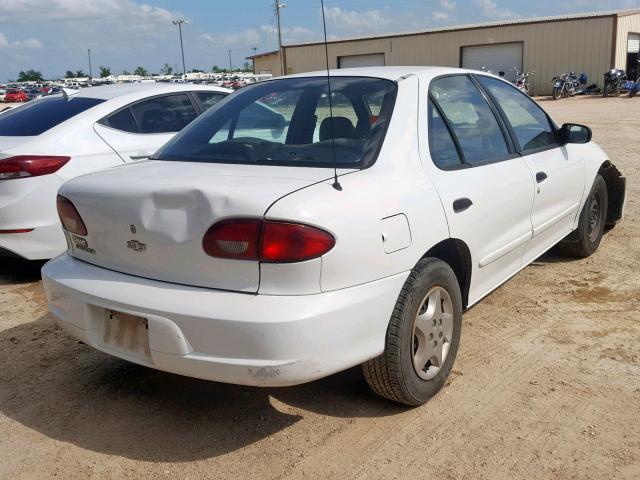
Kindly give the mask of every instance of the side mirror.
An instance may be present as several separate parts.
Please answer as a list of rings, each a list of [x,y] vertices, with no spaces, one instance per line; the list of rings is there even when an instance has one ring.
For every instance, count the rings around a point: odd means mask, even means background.
[[[559,140],[560,140],[562,144],[585,144],[590,142],[592,138],[592,131],[589,127],[582,125],[568,123],[570,124],[564,124],[558,131]]]
[[[286,126],[286,119],[283,115],[278,112],[274,112],[273,120],[274,121],[271,127],[271,131],[273,138],[277,138],[281,136]]]

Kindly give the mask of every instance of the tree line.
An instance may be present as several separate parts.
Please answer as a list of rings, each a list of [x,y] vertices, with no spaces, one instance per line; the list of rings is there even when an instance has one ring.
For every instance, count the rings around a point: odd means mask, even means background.
[[[19,70],[17,82],[43,82],[44,78],[39,70]],[[64,75],[64,78],[82,78],[90,76],[82,70],[67,70]],[[133,72],[133,75],[137,75],[143,77],[159,75],[157,73],[150,73],[143,67],[138,66]],[[173,67],[166,62],[159,71],[161,75],[171,75],[177,73]],[[100,78],[105,78],[111,75],[111,68],[100,64],[99,71]],[[211,69],[211,73],[227,73],[233,71],[226,68],[219,67],[218,65],[214,65]],[[240,71],[245,72],[252,72],[251,64],[245,61]],[[202,73],[205,71],[194,68],[187,73]],[[123,70],[121,75],[132,75],[128,70]]]
[[[32,81],[36,82],[45,81],[42,73],[33,69],[24,71],[20,71],[17,78],[17,82],[25,82]],[[155,77],[158,73],[149,73],[143,66],[137,66],[131,74],[127,69],[122,71],[122,75],[136,75],[145,77],[150,75]],[[82,78],[90,76],[82,70],[67,70],[63,78]],[[175,69],[166,62],[159,71],[160,75],[174,75]],[[99,77],[104,78],[109,77],[112,73],[111,68],[107,66],[99,66]],[[231,70],[214,65],[211,70],[212,73],[229,73]],[[250,62],[244,62],[243,67],[240,71],[248,72],[252,71]],[[203,73],[203,70],[193,69],[187,73]]]

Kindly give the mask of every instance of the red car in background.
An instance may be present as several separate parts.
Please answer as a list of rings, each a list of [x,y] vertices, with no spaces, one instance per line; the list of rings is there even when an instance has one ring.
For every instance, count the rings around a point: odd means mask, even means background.
[[[22,102],[27,102],[28,98],[25,92],[21,90],[11,89],[6,92],[4,101],[5,103]]]

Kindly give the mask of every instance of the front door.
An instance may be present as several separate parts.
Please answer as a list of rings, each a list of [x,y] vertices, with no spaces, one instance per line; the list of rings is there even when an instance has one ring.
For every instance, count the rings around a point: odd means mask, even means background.
[[[531,217],[533,234],[523,257],[523,263],[528,264],[561,240],[572,231],[576,219],[583,194],[585,178],[585,166],[578,154],[569,155],[570,149],[577,149],[574,145],[559,145],[557,137],[556,128],[546,114],[534,101],[510,84],[491,77],[480,76],[476,77],[488,94],[493,97],[507,122],[517,149],[526,164],[535,183],[535,197]]]
[[[472,271],[469,295],[469,305],[476,302],[519,270],[524,252],[532,233],[530,217],[534,194],[534,184],[526,164],[514,151],[505,127],[483,94],[467,75],[441,77],[432,81],[429,90],[429,99],[426,106],[428,126],[421,120],[421,132],[428,130],[428,135],[421,135],[421,152],[429,152],[422,161],[435,164],[435,168],[428,168],[445,210],[451,237],[462,239],[468,244],[472,258]]]

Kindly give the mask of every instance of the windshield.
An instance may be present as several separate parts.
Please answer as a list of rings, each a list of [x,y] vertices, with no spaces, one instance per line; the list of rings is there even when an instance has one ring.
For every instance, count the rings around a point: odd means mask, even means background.
[[[221,101],[201,116],[161,149],[154,158],[160,160],[223,163],[359,168],[372,165],[382,143],[392,112],[397,89],[396,82],[381,79],[362,77],[331,77],[332,118],[330,114],[327,77],[308,77],[269,81],[248,86]]]
[[[99,99],[80,97],[66,99],[62,96],[45,98],[34,101],[5,113],[0,118],[0,136],[36,136],[52,128],[66,120],[104,101]]]

